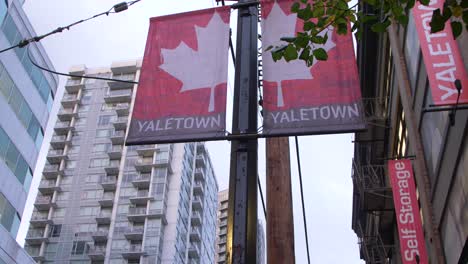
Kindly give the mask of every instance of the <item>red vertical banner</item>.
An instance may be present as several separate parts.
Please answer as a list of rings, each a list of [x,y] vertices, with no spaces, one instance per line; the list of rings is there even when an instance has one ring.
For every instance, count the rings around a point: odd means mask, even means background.
[[[458,43],[453,38],[450,20],[446,23],[443,31],[431,34],[431,29],[430,22],[432,18],[433,10],[438,9],[443,10],[444,0],[431,0],[428,6],[424,6],[417,1],[412,11],[420,43],[422,53],[431,89],[433,101],[435,105],[446,105],[455,104],[458,96],[458,92],[454,83],[456,79],[460,79],[463,89],[459,99],[459,103],[468,103],[468,76],[459,50]]]
[[[229,29],[230,7],[220,7],[154,18],[150,19],[150,25],[137,93],[132,114],[132,118],[126,144],[135,144],[177,142],[212,139],[218,137],[225,137],[225,127]]]
[[[314,46],[325,49],[328,54],[328,60],[324,61],[315,60],[312,66],[308,67],[304,61],[298,59],[288,62],[283,59],[273,62],[271,51],[267,51],[267,47],[271,46],[278,47],[288,43],[280,40],[283,37],[295,37],[296,33],[303,30],[303,21],[297,18],[297,14],[291,12],[292,4],[298,1],[288,0],[261,0],[262,11],[263,81],[264,99],[263,103],[264,117],[263,132],[267,135],[289,135],[339,133],[360,130],[365,128],[358,74],[351,33],[344,36],[338,35],[332,26],[321,32],[321,36],[328,32],[328,39],[325,44]]]
[[[416,191],[411,162],[411,160],[390,160],[388,163],[388,167],[392,188],[400,244],[400,250],[403,264],[411,264],[415,263],[418,255],[421,264],[427,264],[428,260],[423,232]]]

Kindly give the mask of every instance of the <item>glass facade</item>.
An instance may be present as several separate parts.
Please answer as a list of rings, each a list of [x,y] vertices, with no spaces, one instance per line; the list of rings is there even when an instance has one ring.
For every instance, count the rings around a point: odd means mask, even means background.
[[[18,230],[20,222],[20,218],[15,209],[1,193],[0,194],[0,224],[7,230],[11,233],[13,237],[16,237]]]

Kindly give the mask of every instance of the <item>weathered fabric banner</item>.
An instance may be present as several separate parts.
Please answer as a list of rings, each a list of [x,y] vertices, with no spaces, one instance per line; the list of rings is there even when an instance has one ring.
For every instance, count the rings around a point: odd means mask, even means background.
[[[126,141],[126,145],[152,143],[177,142],[200,140],[224,136],[225,128],[227,77],[229,37],[229,23],[230,11],[229,7],[221,7],[154,18],[150,19],[150,25],[137,93],[132,115],[129,133]]]
[[[419,256],[419,263],[429,263],[427,256],[421,220],[412,169],[411,160],[388,160],[388,167],[392,188],[400,245],[402,263],[407,264],[416,263],[416,256]]]
[[[287,62],[283,59],[273,62],[271,51],[263,51],[263,66],[264,116],[263,133],[269,135],[291,135],[337,133],[360,130],[365,128],[358,74],[351,33],[345,36],[337,35],[331,26],[328,41],[320,46],[328,52],[328,61],[316,61],[309,68],[304,61],[298,60]],[[296,1],[288,0],[280,0],[276,1],[264,0],[262,4],[262,45],[265,49],[270,46],[280,46],[288,43],[280,41],[280,37],[294,37],[298,31],[302,31],[303,21],[297,18],[296,14],[290,12],[292,4]]]
[[[459,103],[468,103],[468,92],[465,91],[468,86],[468,76],[461,57],[458,44],[453,38],[450,20],[446,23],[443,31],[431,34],[431,26],[429,25],[434,10],[439,8],[443,11],[444,0],[431,0],[428,6],[424,6],[417,1],[412,11],[419,39],[424,62],[426,69],[431,89],[432,98],[435,105],[445,105],[456,104],[458,95],[458,92],[454,83],[458,78],[462,85],[462,93],[460,94]]]

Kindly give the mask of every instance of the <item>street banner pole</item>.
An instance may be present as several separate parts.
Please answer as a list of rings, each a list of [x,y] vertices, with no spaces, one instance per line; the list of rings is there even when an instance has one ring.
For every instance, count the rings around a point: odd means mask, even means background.
[[[257,139],[240,139],[231,141],[230,183],[229,188],[228,225],[227,242],[227,264],[235,264],[256,263],[257,225],[257,177],[258,167],[257,163],[258,149]],[[233,115],[232,131],[233,135],[252,134],[257,134],[257,84],[258,80],[257,71],[258,2],[241,0],[232,8],[238,8],[238,16],[235,73]]]

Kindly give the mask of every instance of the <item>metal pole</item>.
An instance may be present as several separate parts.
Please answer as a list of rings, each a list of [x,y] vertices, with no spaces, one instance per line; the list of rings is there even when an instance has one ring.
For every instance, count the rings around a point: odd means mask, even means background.
[[[227,251],[227,264],[233,264],[256,263],[257,221],[257,139],[250,138],[240,138],[231,142],[231,152],[229,198],[228,216]],[[252,134],[257,132],[257,39],[258,32],[257,28],[258,14],[257,4],[249,5],[249,1],[239,0],[238,15],[235,74],[233,120],[232,131],[234,135]]]

